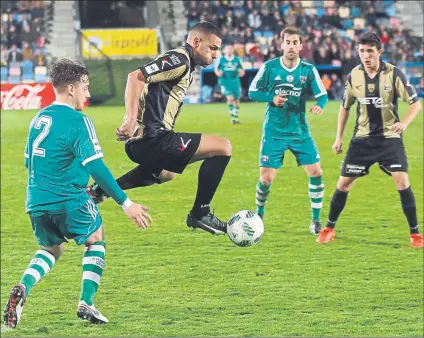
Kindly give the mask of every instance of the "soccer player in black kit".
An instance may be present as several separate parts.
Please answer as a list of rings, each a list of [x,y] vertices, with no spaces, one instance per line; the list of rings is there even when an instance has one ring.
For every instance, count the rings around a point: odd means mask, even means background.
[[[402,136],[409,125],[421,110],[421,104],[414,89],[408,82],[405,75],[394,65],[381,61],[382,47],[380,38],[374,33],[367,32],[360,37],[358,51],[361,64],[354,68],[348,76],[342,105],[339,112],[337,133],[336,140],[332,148],[336,154],[342,153],[342,138],[351,107],[357,101],[357,117],[354,133],[341,168],[341,174],[336,189],[332,198],[327,225],[320,233],[317,239],[317,243],[327,243],[335,239],[335,225],[346,203],[349,192],[357,178],[368,174],[369,168],[377,162],[384,172],[391,176],[399,193],[401,204],[409,226],[411,247],[424,248],[424,240],[418,229],[418,223],[415,198],[409,182],[408,169],[408,163]],[[410,107],[401,120],[398,113],[398,98],[408,103]]]
[[[217,235],[226,233],[227,224],[216,217],[210,210],[210,204],[232,155],[232,149],[229,140],[222,137],[197,133],[182,133],[173,131],[174,125],[183,105],[183,100],[191,83],[196,66],[206,66],[212,64],[222,43],[219,29],[209,22],[200,22],[190,29],[186,42],[182,47],[165,52],[152,61],[129,74],[125,92],[125,101],[126,113],[124,122],[116,133],[118,141],[125,141],[125,149],[128,156],[132,161],[138,164],[134,169],[117,179],[117,183],[124,190],[167,182],[183,172],[187,165],[199,161],[203,161],[198,174],[198,188],[193,207],[187,216],[187,227],[200,228],[212,234]],[[95,183],[89,191],[98,203],[109,196]]]

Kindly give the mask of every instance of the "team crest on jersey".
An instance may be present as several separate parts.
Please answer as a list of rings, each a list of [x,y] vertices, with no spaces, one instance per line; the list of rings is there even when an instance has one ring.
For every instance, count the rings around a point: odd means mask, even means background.
[[[177,65],[181,63],[180,59],[175,54],[171,54],[170,56],[171,62],[172,60],[173,65]]]
[[[286,78],[287,81],[289,82],[293,82],[294,79],[292,75],[288,75]]]
[[[264,162],[268,162],[269,158],[268,156],[264,155],[262,157],[262,161]]]
[[[371,83],[372,84],[368,84],[368,91],[371,93],[373,93],[375,89],[375,84]]]
[[[306,79],[306,76],[300,76],[300,82],[301,84],[305,83]]]

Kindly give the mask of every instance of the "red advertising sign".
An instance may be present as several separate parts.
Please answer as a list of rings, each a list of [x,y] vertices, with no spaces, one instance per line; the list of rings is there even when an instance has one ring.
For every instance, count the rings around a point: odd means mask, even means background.
[[[11,110],[32,109],[37,110],[45,107],[54,102],[55,98],[53,87],[51,83],[23,83],[19,84],[1,84],[1,110]],[[89,104],[86,101],[86,106]]]

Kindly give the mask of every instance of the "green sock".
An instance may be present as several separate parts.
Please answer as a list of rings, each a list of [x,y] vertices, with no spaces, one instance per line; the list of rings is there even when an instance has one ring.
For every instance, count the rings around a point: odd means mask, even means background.
[[[88,305],[92,305],[94,296],[98,288],[103,272],[105,265],[105,242],[99,241],[87,247],[84,252],[82,266],[83,272],[82,283],[82,287],[80,299],[81,300],[85,301]]]
[[[239,106],[234,106],[233,112],[233,116],[236,120],[238,119],[239,111]]]
[[[267,199],[270,192],[271,185],[263,185],[259,180],[256,189],[256,213],[260,215],[264,216],[265,208],[265,204]]]
[[[28,296],[32,287],[53,268],[56,259],[51,253],[45,250],[39,249],[34,255],[30,263],[22,276],[20,283],[24,285],[26,290],[26,296]]]
[[[234,105],[232,104],[228,104],[228,111],[232,119],[233,119],[233,115]]]
[[[313,221],[320,221],[320,214],[322,207],[323,203],[324,189],[324,185],[322,180],[322,176],[318,176],[320,177],[310,177],[309,180],[309,197],[311,198],[312,220]]]

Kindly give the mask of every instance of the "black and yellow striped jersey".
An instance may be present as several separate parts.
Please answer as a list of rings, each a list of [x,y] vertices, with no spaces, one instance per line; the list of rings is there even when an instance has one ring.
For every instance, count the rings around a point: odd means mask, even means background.
[[[357,100],[357,115],[356,124],[353,137],[361,138],[377,136],[388,138],[398,138],[401,136],[392,130],[393,124],[399,121],[398,108],[398,99],[400,98],[405,102],[412,104],[419,100],[414,89],[408,82],[405,75],[397,68],[393,65],[381,61],[379,69],[376,76],[372,80],[368,75],[364,69],[362,64],[355,67],[348,76],[345,86],[345,91],[342,106],[348,111]]]
[[[138,114],[137,119],[137,127],[130,141],[146,137],[152,137],[164,130],[172,130],[181,108],[188,89],[192,82],[195,65],[192,47],[186,44],[180,48],[168,51],[160,55],[153,61],[139,68],[143,74],[145,79],[145,84],[143,92],[139,100]]]

